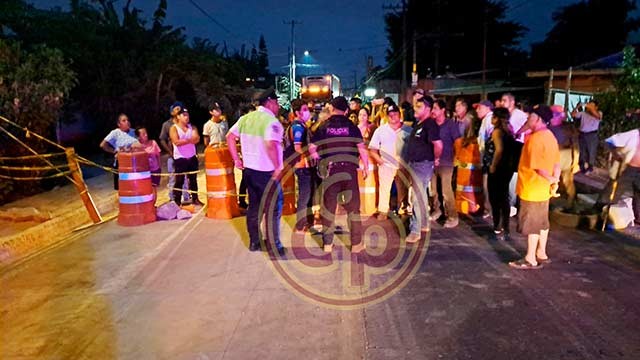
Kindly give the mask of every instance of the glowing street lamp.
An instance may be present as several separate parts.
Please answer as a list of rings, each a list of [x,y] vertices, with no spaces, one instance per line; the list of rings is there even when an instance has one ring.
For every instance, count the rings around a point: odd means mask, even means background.
[[[368,97],[372,98],[376,96],[377,92],[375,88],[367,88],[364,90],[364,94],[367,98]]]

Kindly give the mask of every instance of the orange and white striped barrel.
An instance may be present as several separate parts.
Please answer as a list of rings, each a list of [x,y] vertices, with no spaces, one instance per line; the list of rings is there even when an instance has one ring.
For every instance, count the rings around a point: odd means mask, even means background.
[[[458,138],[454,144],[457,170],[456,174],[456,190],[455,194],[457,211],[463,214],[473,214],[481,210],[484,203],[483,184],[483,179],[479,148],[476,140],[463,147],[462,138]]]
[[[207,196],[207,211],[206,216],[215,219],[230,219],[241,214],[240,213],[237,202],[236,186],[234,176],[234,165],[233,160],[227,146],[220,146],[216,147],[208,146],[205,150],[205,165]]]
[[[377,211],[378,191],[377,166],[369,162],[368,175],[365,180],[363,176],[363,166],[361,163],[358,169],[358,183],[360,191],[360,214],[373,214]]]
[[[148,159],[148,154],[143,151],[135,151],[133,152],[119,152],[117,155],[118,160],[119,182],[119,207],[118,224],[125,226],[136,226],[154,222],[156,219],[156,211]]]
[[[282,189],[284,198],[283,204],[282,215],[291,215],[296,213],[296,205],[295,182],[294,170],[291,167],[283,176],[281,182]]]

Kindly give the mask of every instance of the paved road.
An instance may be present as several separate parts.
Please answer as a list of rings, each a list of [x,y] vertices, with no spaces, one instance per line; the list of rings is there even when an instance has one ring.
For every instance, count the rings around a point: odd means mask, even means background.
[[[114,221],[84,232],[55,249],[0,275],[0,359],[11,359],[444,359],[640,359],[640,242],[619,235],[552,228],[549,253],[553,263],[538,271],[514,271],[505,264],[525,249],[524,239],[516,236],[512,242],[500,243],[488,239],[488,226],[467,222],[452,231],[434,226],[425,259],[405,286],[382,302],[349,310],[328,307],[298,295],[276,273],[268,255],[247,252],[243,218],[226,221],[209,220],[200,214],[188,221],[159,222],[136,228],[122,228]],[[294,271],[322,292],[351,296],[366,295],[366,287],[380,286],[400,271],[401,263],[392,264],[355,290],[345,285],[354,279],[325,271],[331,267],[308,268],[327,260],[311,249],[307,265]],[[348,252],[338,245],[331,263],[340,266],[350,263]],[[396,248],[407,258],[420,247],[406,247],[400,242]],[[299,252],[290,252],[286,265],[299,264]],[[283,237],[290,246],[292,237],[288,230],[292,219],[288,217]],[[384,244],[371,244],[367,252],[374,253]],[[306,245],[313,247],[315,238],[305,237]]]

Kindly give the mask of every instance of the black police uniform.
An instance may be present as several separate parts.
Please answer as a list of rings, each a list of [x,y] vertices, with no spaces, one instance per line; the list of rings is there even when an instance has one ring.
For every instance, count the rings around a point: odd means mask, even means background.
[[[358,144],[363,143],[363,138],[359,129],[344,115],[333,115],[317,130],[311,140],[318,148],[318,152],[321,157],[320,171],[326,168],[321,187],[323,192],[321,208],[323,231],[323,244],[328,245],[333,243],[333,232],[335,224],[335,214],[338,201],[344,207],[348,214],[352,246],[360,243],[362,239],[360,216],[360,197],[357,171],[359,164]]]

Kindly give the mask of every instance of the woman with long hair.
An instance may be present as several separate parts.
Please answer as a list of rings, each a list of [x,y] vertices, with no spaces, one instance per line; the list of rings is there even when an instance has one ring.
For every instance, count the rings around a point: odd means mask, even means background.
[[[510,202],[509,204],[509,182],[512,172],[512,165],[510,161],[513,150],[514,139],[509,126],[509,111],[505,108],[495,108],[491,122],[494,128],[490,136],[485,145],[485,153],[483,159],[483,171],[488,174],[488,193],[492,211],[493,225],[494,233],[497,239],[508,240],[509,232]]]

